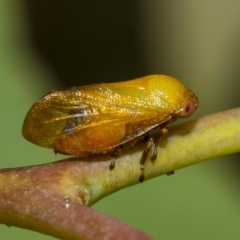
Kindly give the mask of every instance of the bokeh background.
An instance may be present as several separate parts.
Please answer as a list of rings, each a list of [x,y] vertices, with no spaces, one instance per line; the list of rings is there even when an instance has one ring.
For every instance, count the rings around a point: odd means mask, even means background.
[[[0,119],[1,133],[0,141],[1,149],[0,167],[4,168],[39,164],[65,158],[60,155],[55,156],[51,150],[38,147],[24,140],[21,134],[22,123],[28,110],[36,100],[54,88],[62,88],[94,83],[126,80],[156,73],[168,74],[179,78],[196,93],[200,100],[201,105],[193,118],[240,106],[240,1],[206,0],[179,0],[101,1],[82,0],[76,1],[50,0],[1,0],[0,5],[0,101],[1,115]],[[96,203],[93,208],[117,218],[147,233],[156,239],[180,240],[240,239],[240,200],[239,153],[216,159],[178,171],[171,177],[163,176],[120,191]],[[54,238],[23,229],[0,225],[0,239],[22,239],[49,240]]]

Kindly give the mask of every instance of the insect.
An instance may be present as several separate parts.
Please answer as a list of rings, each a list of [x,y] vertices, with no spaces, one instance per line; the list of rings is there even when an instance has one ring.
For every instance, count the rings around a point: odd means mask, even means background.
[[[152,75],[129,81],[103,84],[96,84],[68,89],[69,90],[55,90],[46,95],[36,102],[29,111],[25,119],[22,132],[24,137],[31,142],[40,146],[54,149],[55,152],[84,157],[96,153],[104,153],[111,152],[113,157],[110,165],[110,169],[114,168],[115,160],[122,150],[126,149],[134,145],[138,140],[142,139],[148,135],[150,131],[158,127],[160,128],[160,133],[158,138],[167,134],[167,130],[166,125],[178,118],[188,117],[198,108],[199,102],[197,97],[182,83],[178,80],[172,77],[163,75]],[[141,167],[140,182],[144,181],[144,164],[151,149],[154,149],[150,160],[154,161],[157,156],[157,144],[158,140],[148,137],[147,142],[140,161]]]

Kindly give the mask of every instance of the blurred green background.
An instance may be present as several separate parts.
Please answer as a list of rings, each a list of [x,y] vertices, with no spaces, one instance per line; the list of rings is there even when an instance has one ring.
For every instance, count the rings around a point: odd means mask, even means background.
[[[103,1],[25,0],[1,0],[0,5],[0,64],[1,150],[0,167],[4,168],[39,164],[65,158],[60,155],[54,155],[53,151],[35,146],[24,140],[21,134],[22,123],[28,110],[35,101],[52,89],[93,83],[126,80],[150,74],[159,73],[171,75],[180,79],[199,96],[201,106],[192,118],[197,118],[212,113],[240,106],[240,1],[201,0],[161,1],[154,0],[126,1]],[[117,218],[147,233],[157,239],[180,240],[240,239],[240,199],[239,154],[233,154],[180,170],[170,177],[163,176],[118,192],[96,203],[93,208]],[[23,229],[0,225],[0,239],[26,239],[45,240],[54,238]]]

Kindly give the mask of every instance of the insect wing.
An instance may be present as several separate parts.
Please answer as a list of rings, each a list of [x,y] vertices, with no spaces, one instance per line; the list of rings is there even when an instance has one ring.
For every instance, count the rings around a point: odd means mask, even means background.
[[[23,127],[23,134],[25,138],[34,143],[41,146],[46,147],[52,147],[54,140],[58,138],[63,135],[66,129],[74,129],[77,124],[77,120],[86,115],[88,109],[86,105],[77,106],[77,101],[72,101],[72,98],[70,96],[69,91],[54,91],[37,101],[32,107],[28,113],[25,119]]]
[[[63,91],[55,91],[47,95],[41,99],[32,107],[27,116],[23,128],[23,134],[25,138],[34,143],[41,146],[52,148],[60,152],[67,153],[73,155],[82,155],[93,152],[106,152],[114,149],[115,147],[139,137],[152,129],[162,123],[168,121],[171,117],[169,104],[160,99],[158,99],[143,89],[134,87],[116,86],[113,84],[100,84],[76,88]],[[160,101],[162,105],[158,105]]]

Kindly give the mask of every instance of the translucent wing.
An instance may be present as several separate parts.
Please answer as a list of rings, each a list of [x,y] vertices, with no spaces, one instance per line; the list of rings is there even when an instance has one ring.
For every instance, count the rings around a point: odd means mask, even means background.
[[[173,115],[171,107],[167,101],[152,95],[145,89],[141,88],[117,85],[118,84],[99,84],[76,88],[68,90],[54,91],[47,95],[34,104],[26,117],[23,128],[23,134],[26,139],[38,145],[46,147],[53,148],[58,151],[75,155],[84,155],[84,153],[97,152],[106,152],[124,143],[140,136],[149,131],[160,124],[170,120]]]

